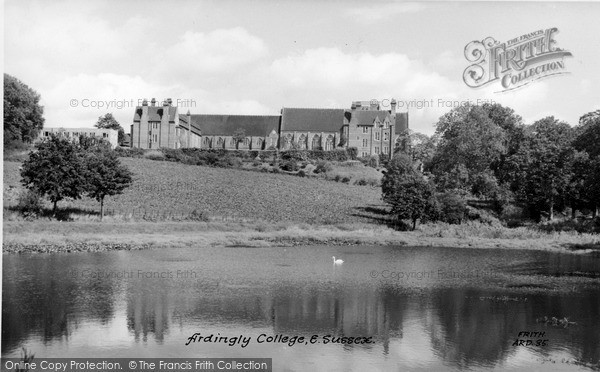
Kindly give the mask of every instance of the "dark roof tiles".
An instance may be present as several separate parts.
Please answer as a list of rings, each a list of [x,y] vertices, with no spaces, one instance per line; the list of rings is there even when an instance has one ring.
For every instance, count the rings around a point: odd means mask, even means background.
[[[284,108],[282,111],[281,131],[317,132],[339,132],[344,124],[345,113],[345,109],[324,109],[302,108]]]
[[[232,136],[238,129],[243,129],[246,136],[268,136],[274,130],[278,132],[280,120],[280,116],[237,115],[191,115],[192,126],[201,132],[203,136],[219,135],[224,136]]]

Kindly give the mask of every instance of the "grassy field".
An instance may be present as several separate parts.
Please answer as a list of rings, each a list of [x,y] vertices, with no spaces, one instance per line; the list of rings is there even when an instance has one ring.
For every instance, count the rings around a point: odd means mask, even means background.
[[[388,221],[379,188],[328,181],[322,178],[311,178],[233,169],[215,168],[144,159],[123,158],[122,162],[135,173],[135,183],[122,195],[110,198],[106,202],[107,208],[115,214],[106,216],[102,223],[98,223],[98,203],[89,199],[63,201],[58,204],[62,208],[72,208],[70,223],[48,218],[26,221],[16,212],[5,207],[16,204],[20,189],[18,170],[20,162],[4,162],[4,231],[3,240],[5,252],[65,252],[112,249],[129,249],[208,245],[256,247],[319,244],[351,245],[356,244],[428,246],[479,248],[533,249],[587,252],[600,249],[600,240],[597,234],[579,234],[575,232],[550,233],[523,227],[511,229],[472,221],[461,225],[433,224],[419,225],[416,231],[406,232],[397,231],[387,226]],[[195,210],[208,217],[194,221],[178,220],[178,216],[185,216]],[[146,217],[141,218],[141,211],[146,211]],[[350,173],[355,170],[350,167],[345,171]],[[153,213],[162,212],[154,218]]]
[[[212,220],[229,221],[241,221],[292,222],[314,224],[358,223],[373,222],[381,218],[381,209],[385,207],[381,200],[381,191],[379,187],[361,186],[329,181],[323,179],[231,169],[215,168],[144,159],[122,158],[121,162],[134,172],[134,183],[124,194],[109,198],[104,202],[108,212],[126,218],[132,215],[139,217],[145,214],[148,219],[177,219],[194,211],[204,214]],[[20,162],[4,162],[4,206],[16,205],[21,188],[19,171]],[[85,197],[80,200],[67,200],[59,202],[59,208],[82,209],[82,215],[96,213],[99,209],[98,202]]]

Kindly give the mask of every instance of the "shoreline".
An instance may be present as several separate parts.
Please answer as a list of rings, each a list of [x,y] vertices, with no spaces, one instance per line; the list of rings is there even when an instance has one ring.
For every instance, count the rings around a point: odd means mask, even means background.
[[[362,224],[349,225],[274,224],[234,222],[229,223],[199,222],[156,223],[152,222],[73,222],[39,221],[28,222],[4,221],[3,254],[99,252],[117,250],[162,249],[186,247],[261,248],[303,246],[352,246],[359,245],[463,248],[533,250],[580,254],[600,254],[600,236],[591,234],[541,233],[530,236],[494,237],[460,235],[455,232],[445,233],[444,226],[423,226],[418,231],[397,231],[387,227]],[[512,233],[509,228],[504,234]]]

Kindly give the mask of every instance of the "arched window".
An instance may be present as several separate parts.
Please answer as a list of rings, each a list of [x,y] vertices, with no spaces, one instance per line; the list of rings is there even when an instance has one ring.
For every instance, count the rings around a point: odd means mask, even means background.
[[[329,135],[327,138],[325,145],[325,149],[326,151],[330,151],[333,150],[334,146],[334,139],[332,135]]]
[[[219,147],[223,147],[224,143],[224,141],[222,137],[219,137],[217,141],[217,146]]]
[[[306,149],[307,141],[307,139],[305,135],[303,134],[299,137],[298,144],[299,148],[302,149]]]
[[[289,134],[287,134],[284,138],[284,148],[282,148],[286,150],[290,148],[291,148],[292,138],[293,137]]]
[[[257,148],[258,150],[262,150],[263,148],[264,140],[262,138],[258,138],[260,139],[257,139],[256,144],[257,144]]]
[[[321,139],[319,135],[315,135],[313,138],[312,143],[312,149],[315,150],[321,150]]]

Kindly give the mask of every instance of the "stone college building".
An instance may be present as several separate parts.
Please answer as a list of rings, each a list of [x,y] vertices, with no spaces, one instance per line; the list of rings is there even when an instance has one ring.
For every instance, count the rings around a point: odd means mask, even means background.
[[[261,150],[274,149],[286,150],[292,148],[329,151],[338,148],[354,147],[358,149],[358,155],[363,157],[382,154],[392,154],[395,147],[400,145],[400,134],[408,130],[408,112],[396,113],[396,100],[391,100],[391,110],[382,110],[379,103],[368,101],[354,101],[349,109],[293,108],[283,108],[280,115],[266,116],[244,115],[192,115],[189,111],[185,114],[179,113],[177,107],[172,105],[172,100],[168,99],[159,106],[153,98],[150,103],[146,100],[136,108],[131,129],[131,147],[147,149],[170,148],[183,148]],[[242,141],[235,140],[242,137]]]

